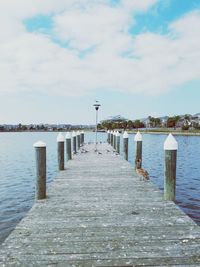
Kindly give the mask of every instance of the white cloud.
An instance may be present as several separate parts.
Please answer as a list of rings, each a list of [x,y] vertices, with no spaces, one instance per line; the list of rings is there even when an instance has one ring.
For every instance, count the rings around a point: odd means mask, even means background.
[[[96,5],[91,8],[91,7],[83,11],[82,9],[72,10],[67,11],[63,14],[56,16],[54,20],[55,22],[55,31],[60,38],[65,41],[69,41],[71,46],[76,49],[80,50],[89,48],[92,46],[102,46],[107,43],[111,42],[112,38],[120,33],[120,37],[124,37],[124,33],[127,27],[130,17],[126,15],[118,8],[114,8],[104,5]]]
[[[156,34],[152,34],[148,33],[138,36],[135,43],[135,51],[137,55],[141,57],[140,64],[143,68],[147,79],[149,78],[152,83],[152,89],[149,87],[152,91],[156,93],[169,90],[175,86],[179,86],[185,82],[200,79],[200,53],[198,47],[200,47],[200,30],[198,26],[200,23],[200,12],[193,12],[170,25],[171,33],[167,36],[160,36]]]
[[[148,8],[158,2],[158,0],[144,0],[140,1],[136,0],[124,0],[122,1],[122,5],[126,10],[130,10],[136,12],[146,11]]]
[[[195,11],[169,25],[170,33],[165,35],[150,33],[145,33],[132,37],[128,30],[134,19],[134,13],[145,11],[152,5],[156,3],[156,0],[135,1],[123,0],[118,6],[110,6],[107,1],[78,0],[74,1],[54,0],[33,1],[25,0],[8,0],[0,3],[0,80],[0,93],[8,93],[32,91],[54,94],[69,95],[79,95],[102,89],[134,93],[155,94],[160,94],[191,80],[200,79],[200,28],[200,12]],[[23,24],[23,20],[39,14],[52,14],[54,23],[53,32],[59,40],[69,42],[69,47],[63,48],[41,33],[28,33]]]

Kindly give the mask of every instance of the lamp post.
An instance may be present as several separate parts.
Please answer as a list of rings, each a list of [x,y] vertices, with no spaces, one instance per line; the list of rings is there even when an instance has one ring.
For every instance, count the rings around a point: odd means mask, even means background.
[[[98,118],[98,111],[100,106],[101,106],[99,102],[99,101],[96,100],[93,106],[95,107],[96,113],[96,122],[95,137],[95,151],[97,151],[97,132]]]

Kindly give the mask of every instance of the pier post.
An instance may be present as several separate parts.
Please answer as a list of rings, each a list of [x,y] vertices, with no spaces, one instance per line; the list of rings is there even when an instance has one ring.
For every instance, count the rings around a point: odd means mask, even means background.
[[[116,137],[115,139],[116,136],[115,135],[116,133],[114,129],[113,134],[113,147],[115,150],[115,143]]]
[[[110,142],[111,146],[113,146],[113,131],[111,131]]]
[[[84,131],[81,131],[81,146],[85,145],[84,144]]]
[[[115,150],[117,150],[117,131],[115,131]]]
[[[76,134],[73,130],[72,134],[73,142],[73,153],[76,154],[77,152],[76,138]]]
[[[115,142],[117,143],[116,146],[117,153],[120,154],[120,134],[117,130],[116,137],[117,141]]]
[[[77,131],[77,143],[78,151],[80,148],[80,133],[81,132]]]
[[[165,200],[174,201],[176,197],[176,168],[177,156],[178,144],[176,140],[173,136],[172,134],[169,134],[164,144],[165,156],[165,170],[164,189],[164,198]]]
[[[113,147],[115,150],[115,129],[113,132]]]
[[[65,139],[62,133],[59,133],[57,137],[57,145],[58,161],[58,167],[60,171],[63,170],[64,170],[64,145]]]
[[[44,199],[46,198],[46,144],[40,140],[33,145],[35,149],[36,161],[36,192],[35,196],[37,200]]]
[[[108,130],[107,133],[108,134],[107,141],[109,145],[110,143],[110,130]]]
[[[124,156],[125,160],[128,160],[128,134],[126,130],[123,135],[124,149]]]
[[[71,139],[71,134],[69,131],[66,135],[66,146],[67,156],[67,160],[71,160],[72,158],[72,154]]]
[[[140,132],[138,131],[134,138],[134,140],[136,143],[136,147],[135,162],[135,169],[141,169],[142,165],[142,136]]]

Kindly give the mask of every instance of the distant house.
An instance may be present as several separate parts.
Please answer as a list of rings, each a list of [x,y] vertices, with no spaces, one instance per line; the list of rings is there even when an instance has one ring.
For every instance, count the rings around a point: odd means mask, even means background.
[[[150,128],[150,121],[148,116],[147,118],[143,118],[139,120],[143,123],[144,123],[144,124],[146,128]]]
[[[191,126],[192,122],[192,115],[188,114],[184,114],[186,115],[180,115],[180,118],[178,122],[177,123],[177,127],[181,127],[189,125],[187,126]]]
[[[192,117],[192,121],[198,122],[199,124],[200,120],[200,113],[196,113],[198,114],[194,114]]]
[[[191,119],[191,121],[192,125],[196,125],[194,124],[199,125],[200,125],[200,113],[196,113],[198,114],[194,114]]]
[[[146,128],[151,128],[152,126],[150,121],[150,117],[148,117],[146,118],[140,119],[141,122],[143,122]],[[162,117],[158,117],[159,120],[160,118],[161,126],[162,127],[166,127],[167,125],[168,116],[164,116]]]
[[[107,122],[115,122],[122,121],[126,121],[128,120],[124,117],[120,115],[116,115],[114,116],[110,116],[106,119],[102,120],[101,123],[106,121]]]
[[[163,127],[167,127],[167,122],[169,117],[167,116],[162,116],[164,117],[159,117],[161,121],[161,126]]]

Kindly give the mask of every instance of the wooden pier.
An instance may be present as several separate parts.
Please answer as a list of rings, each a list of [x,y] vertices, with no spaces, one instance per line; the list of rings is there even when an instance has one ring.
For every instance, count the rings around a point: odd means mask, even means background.
[[[73,160],[68,161],[65,170],[58,173],[57,177],[47,190],[47,199],[37,201],[24,219],[19,223],[15,229],[0,247],[0,266],[18,266],[23,267],[36,266],[40,267],[45,266],[57,267],[80,266],[88,267],[95,266],[183,266],[200,266],[200,228],[172,202],[163,200],[163,194],[150,182],[145,181],[135,173],[134,167],[115,153],[110,145],[101,143],[98,147],[99,153],[94,152],[94,145],[86,145],[83,151],[74,156]]]

